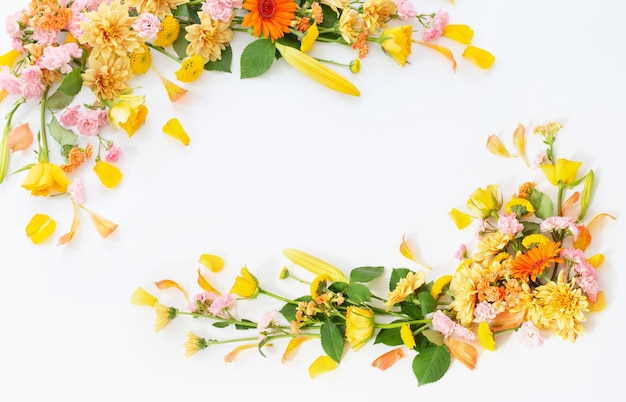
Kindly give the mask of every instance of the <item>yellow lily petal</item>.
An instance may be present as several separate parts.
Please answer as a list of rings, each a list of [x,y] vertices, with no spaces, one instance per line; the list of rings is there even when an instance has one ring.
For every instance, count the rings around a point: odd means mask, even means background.
[[[119,183],[123,177],[121,170],[114,165],[111,164],[102,160],[98,160],[95,165],[93,169],[96,174],[99,178],[103,185],[109,188],[115,188]]]
[[[162,131],[166,134],[171,136],[177,139],[186,146],[190,143],[190,138],[182,126],[180,122],[177,118],[172,118],[163,126]]]
[[[415,42],[419,44],[433,49],[437,51],[448,59],[452,64],[452,68],[455,73],[456,71],[457,64],[454,56],[452,52],[449,48],[430,42],[417,41]]]
[[[220,257],[215,255],[207,254],[202,254],[200,257],[199,262],[213,272],[216,273],[220,272],[224,265],[224,260]]]
[[[173,82],[167,79],[163,76],[153,67],[153,69],[157,74],[160,80],[165,88],[170,101],[173,103],[179,101],[186,93],[187,95],[188,90],[184,89]]]
[[[231,363],[235,360],[237,356],[241,351],[257,347],[259,343],[251,343],[247,344],[244,344],[237,347],[231,351],[231,352],[224,356],[224,362],[227,363]]]
[[[43,214],[35,214],[28,223],[26,227],[26,234],[31,240],[34,244],[39,244],[46,240],[54,231],[56,227],[56,222],[47,215]]]
[[[472,219],[471,216],[455,208],[452,208],[448,213],[451,218],[457,227],[459,229],[463,229],[470,225]]]
[[[73,238],[79,222],[78,206],[72,197],[73,211],[73,220],[69,232],[60,237],[57,243],[57,246],[66,244],[70,242]]]
[[[33,143],[34,137],[33,133],[28,123],[22,123],[11,130],[8,136],[7,145],[12,152],[28,149],[31,145]]]
[[[348,284],[349,280],[342,271],[338,268],[330,264],[304,252],[296,249],[284,249],[283,254],[295,264],[317,275],[324,275],[334,282],[344,282]]]
[[[276,48],[286,62],[299,71],[322,84],[336,91],[350,95],[356,96],[360,96],[360,91],[348,80],[316,59],[301,51],[292,47],[275,42]]]
[[[289,341],[285,351],[282,356],[281,363],[285,363],[292,358],[295,353],[301,344],[307,341],[313,339],[317,339],[309,336],[297,336],[299,337],[291,338]]]
[[[591,220],[586,227],[591,228],[597,221],[598,223],[601,218],[609,218],[613,220],[614,220],[618,219],[614,216],[607,213],[602,213],[595,216]]]
[[[508,151],[500,138],[494,134],[488,136],[486,147],[488,151],[497,156],[504,157],[511,157],[515,156]]]
[[[489,69],[495,61],[495,57],[489,52],[483,49],[473,46],[468,46],[463,52],[462,56],[467,58],[475,62],[480,68],[485,69]]]
[[[495,351],[495,341],[493,335],[489,326],[485,321],[479,323],[477,332],[479,341],[482,346],[487,350],[491,351]]]
[[[221,295],[222,294],[210,284],[202,274],[200,268],[198,268],[197,273],[198,275],[197,282],[200,287],[207,292],[212,293],[217,295]]]
[[[333,359],[326,355],[322,355],[315,360],[309,367],[308,370],[311,379],[318,377],[320,375],[333,370],[338,366],[337,362],[333,360]]]
[[[605,258],[603,254],[595,254],[587,259],[590,264],[595,268],[598,268],[603,263]]]
[[[188,295],[186,291],[183,287],[173,280],[172,280],[167,279],[155,282],[154,283],[158,289],[163,290],[174,288],[180,291],[183,295],[186,301],[188,301]]]
[[[382,371],[386,370],[395,364],[399,360],[405,356],[405,354],[402,348],[396,348],[392,350],[385,353],[377,358],[372,362],[371,366],[375,367]]]
[[[471,44],[474,32],[468,25],[462,24],[449,24],[445,27],[442,35],[448,38],[467,45]]]
[[[0,66],[12,67],[17,59],[21,54],[22,53],[14,49],[12,49],[0,56]]]
[[[605,296],[603,291],[599,291],[597,297],[596,301],[594,303],[590,303],[589,308],[591,312],[598,312],[603,310],[606,306],[606,301]]]
[[[117,228],[118,224],[115,223],[100,215],[93,212],[82,205],[79,205],[79,207],[86,211],[89,215],[93,223],[101,237],[105,238],[112,234]]]
[[[515,130],[513,136],[513,143],[519,155],[527,166],[529,166],[526,154],[525,137],[526,130],[524,126],[520,122]]]
[[[419,264],[428,269],[431,269],[431,267],[426,265],[422,263],[415,257],[413,253],[410,249],[405,239],[405,235],[403,235],[401,244],[400,245],[399,249],[401,254],[406,258]]]
[[[154,307],[158,300],[156,297],[151,294],[141,287],[137,287],[133,292],[130,299],[130,303],[137,305],[142,305],[152,307]]]
[[[415,348],[416,344],[412,331],[410,327],[410,324],[406,323],[401,326],[400,332],[401,338],[404,344],[407,348],[411,349]]]

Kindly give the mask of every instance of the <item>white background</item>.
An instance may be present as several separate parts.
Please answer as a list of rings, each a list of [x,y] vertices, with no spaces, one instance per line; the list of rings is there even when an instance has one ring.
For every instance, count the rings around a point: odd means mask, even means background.
[[[87,165],[78,173],[88,185],[88,207],[121,225],[109,239],[100,239],[84,212],[74,242],[57,248],[55,239],[69,229],[72,208],[68,198],[37,199],[20,187],[25,173],[10,175],[0,187],[0,401],[151,401],[274,398],[297,400],[453,399],[578,400],[615,395],[622,380],[625,281],[619,252],[625,241],[623,219],[625,158],[622,152],[626,87],[623,24],[626,6],[615,1],[458,0],[456,5],[435,0],[418,2],[418,12],[449,11],[451,23],[467,23],[475,29],[474,44],[492,52],[498,60],[487,72],[461,57],[463,46],[443,38],[438,43],[451,47],[459,66],[454,74],[447,60],[431,49],[415,45],[408,64],[402,69],[373,42],[358,76],[339,69],[362,91],[359,99],[335,93],[304,77],[279,60],[262,78],[239,80],[238,56],[251,38],[240,32],[234,41],[233,73],[206,73],[188,88],[187,97],[171,105],[153,71],[133,81],[137,94],[147,94],[149,120],[132,138],[112,129],[102,133],[123,147],[121,184],[113,191],[102,187]],[[154,334],[152,309],[130,305],[129,296],[140,285],[166,302],[185,307],[176,291],[158,293],[151,282],[167,278],[176,280],[194,294],[198,256],[205,252],[222,256],[227,263],[221,274],[206,274],[217,288],[227,292],[243,264],[258,276],[264,288],[293,297],[307,293],[306,286],[275,279],[284,264],[307,279],[307,272],[291,266],[281,252],[284,247],[301,248],[346,270],[362,265],[420,268],[397,251],[403,234],[420,259],[433,267],[429,280],[456,269],[454,253],[458,245],[472,240],[471,230],[458,232],[446,214],[451,207],[462,209],[472,190],[496,182],[508,197],[523,180],[543,180],[540,171],[527,169],[519,159],[498,159],[484,149],[488,134],[499,134],[507,145],[518,122],[529,128],[557,120],[564,125],[556,145],[556,156],[583,161],[583,170],[595,169],[597,189],[588,216],[606,212],[619,217],[598,226],[589,253],[605,253],[606,260],[599,273],[609,307],[587,320],[587,332],[573,344],[551,337],[541,349],[529,352],[513,337],[502,339],[495,353],[482,352],[476,370],[470,371],[456,361],[442,381],[418,388],[411,370],[412,354],[384,373],[369,365],[386,347],[369,344],[358,352],[348,352],[337,370],[311,381],[305,369],[322,352],[318,342],[304,344],[295,359],[286,365],[279,362],[285,344],[276,343],[265,359],[251,349],[227,366],[222,359],[232,346],[210,348],[191,358],[184,358],[185,333],[190,330],[211,338],[224,334],[202,322],[182,317]],[[26,223],[35,212],[50,214],[59,224],[54,238],[37,247],[23,234]],[[167,118],[178,116],[192,138],[188,148],[160,132]],[[354,57],[350,49],[317,44],[313,55],[347,61]],[[32,104],[16,113],[15,122],[28,121],[38,130],[38,105]],[[155,54],[155,66],[171,80],[177,65]],[[10,172],[35,159],[31,151],[11,158]],[[26,5],[25,0],[2,8],[0,19]],[[257,299],[262,308],[281,307],[267,299]],[[0,105],[3,114],[10,110],[11,98]],[[536,146],[540,138],[529,133],[528,141]]]

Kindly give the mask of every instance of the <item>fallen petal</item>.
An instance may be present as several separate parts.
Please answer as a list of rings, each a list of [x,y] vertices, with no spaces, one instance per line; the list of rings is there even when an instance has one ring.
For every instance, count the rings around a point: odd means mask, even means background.
[[[200,287],[207,292],[216,294],[216,295],[220,296],[222,294],[214,288],[206,279],[202,274],[200,268],[197,271],[198,277],[197,282]]]
[[[456,41],[462,44],[466,44],[467,45],[471,44],[474,32],[468,25],[462,24],[449,24],[445,26],[445,27],[442,35],[448,38]]]
[[[190,138],[182,126],[180,122],[177,118],[172,118],[163,126],[162,130],[165,134],[169,135],[178,140],[185,145],[188,145],[190,142]]]
[[[89,215],[93,223],[101,237],[105,238],[112,234],[117,228],[118,224],[115,223],[100,215],[93,212],[82,205],[79,205],[79,207],[86,211]]]
[[[385,353],[377,358],[372,362],[371,366],[375,367],[383,371],[389,368],[402,358],[406,356],[402,348],[396,348],[392,350]]]
[[[476,63],[479,67],[485,69],[489,69],[495,61],[495,57],[489,52],[483,49],[473,46],[468,46],[464,51],[462,55]]]
[[[429,47],[437,51],[448,59],[452,64],[452,68],[455,73],[456,71],[457,64],[452,52],[449,48],[429,42],[416,41],[416,44],[417,43],[424,46]]]
[[[132,294],[130,299],[130,303],[137,305],[142,305],[152,307],[154,307],[158,299],[152,295],[144,289],[138,286]]]
[[[526,154],[525,137],[525,127],[519,122],[518,126],[514,132],[513,137],[513,143],[519,155],[527,166],[529,166]]]
[[[46,240],[54,231],[56,227],[56,222],[47,215],[43,214],[35,214],[28,223],[26,227],[26,234],[31,240],[34,244],[39,244]]]
[[[506,148],[502,141],[498,136],[492,134],[488,136],[486,147],[488,151],[497,156],[504,157],[514,157]]]
[[[28,149],[32,145],[34,138],[33,133],[28,123],[22,123],[11,130],[8,136],[7,145],[12,152],[18,151],[22,151]]]
[[[69,232],[61,236],[58,241],[57,246],[63,245],[69,243],[73,238],[79,222],[78,206],[72,197],[73,211],[73,220]]]
[[[299,347],[304,342],[309,340],[314,339],[314,337],[304,336],[297,336],[299,337],[292,338],[289,342],[283,355],[280,363],[285,363],[292,358]]]
[[[178,289],[183,295],[186,301],[188,301],[188,295],[184,288],[176,282],[172,280],[167,279],[155,282],[154,283],[158,289],[163,290],[164,290],[172,288]]]
[[[96,174],[99,178],[103,185],[109,188],[113,188],[117,186],[123,177],[123,175],[120,170],[120,169],[113,165],[102,160],[98,160],[95,165],[93,169]]]
[[[471,221],[471,216],[455,208],[452,208],[448,213],[458,229],[463,229],[470,225]]]
[[[207,267],[211,271],[215,273],[220,272],[224,265],[224,260],[220,257],[215,255],[207,254],[202,254],[198,262]]]
[[[308,368],[309,374],[312,379],[317,377],[320,375],[333,370],[337,367],[338,363],[327,355],[322,355],[315,360]]]
[[[239,353],[244,350],[257,347],[259,345],[256,343],[250,343],[248,344],[244,344],[237,347],[229,353],[228,354],[224,356],[224,362],[226,363],[230,363],[234,361]]]
[[[188,91],[162,76],[154,67],[153,69],[157,74],[159,78],[163,84],[165,88],[170,101],[173,103],[176,102],[184,96]]]

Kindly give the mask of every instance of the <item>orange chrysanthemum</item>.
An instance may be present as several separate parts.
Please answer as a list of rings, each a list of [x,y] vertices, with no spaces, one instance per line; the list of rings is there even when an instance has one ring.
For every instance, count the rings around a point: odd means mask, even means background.
[[[517,278],[528,279],[529,276],[533,281],[536,280],[536,276],[553,263],[562,263],[564,260],[558,257],[561,250],[560,243],[551,242],[547,242],[531,249],[527,251],[527,253],[518,255],[512,262],[511,271],[511,275]]]
[[[288,33],[291,22],[295,19],[295,14],[296,4],[294,0],[246,0],[242,7],[250,11],[243,19],[242,26],[253,27],[255,37],[259,37],[261,34],[265,37],[273,41],[284,36],[284,33]]]

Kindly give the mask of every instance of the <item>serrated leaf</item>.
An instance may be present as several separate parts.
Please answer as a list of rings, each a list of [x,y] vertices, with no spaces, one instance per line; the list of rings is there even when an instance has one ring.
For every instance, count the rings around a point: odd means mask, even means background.
[[[76,68],[66,75],[57,90],[58,91],[70,96],[74,96],[78,94],[82,88],[83,81],[80,68]]]
[[[400,327],[395,328],[385,328],[380,330],[377,335],[374,341],[374,344],[382,343],[388,346],[395,346],[402,345],[403,343],[400,333]]]
[[[56,91],[55,93],[48,97],[46,101],[46,105],[49,109],[54,110],[60,110],[69,106],[74,98],[74,95],[68,95],[60,91]]]
[[[224,72],[231,73],[232,57],[232,50],[231,46],[227,46],[221,53],[221,60],[217,60],[212,62],[208,62],[204,65],[204,69],[208,71],[220,71]]]
[[[553,203],[550,197],[543,193],[535,189],[533,189],[531,193],[530,200],[531,203],[535,209],[535,214],[538,218],[542,219],[546,219],[554,215],[554,208]]]
[[[449,368],[450,362],[450,354],[446,346],[442,345],[443,346],[434,346],[426,348],[419,353],[413,360],[412,367],[414,374],[418,382],[418,387],[426,384],[435,382],[442,378]]]
[[[361,267],[353,269],[350,273],[350,283],[359,282],[364,283],[369,282],[381,276],[384,271],[384,267],[380,266],[376,267]]]
[[[322,324],[320,331],[322,347],[326,354],[334,360],[339,363],[343,354],[344,344],[344,340],[343,335],[335,323],[328,319]]]
[[[421,309],[424,316],[432,312],[434,312],[437,305],[437,302],[431,294],[430,292],[419,292],[418,295],[418,299],[420,302]]]
[[[406,302],[402,302],[398,305],[400,305],[401,312],[407,315],[412,319],[422,319],[423,317],[422,310],[421,306],[420,306],[409,301],[404,301]]]
[[[48,126],[49,133],[61,146],[74,144],[77,140],[78,136],[71,131],[66,129],[62,127],[56,118],[56,116],[52,115],[52,119]]]
[[[371,301],[371,292],[368,287],[362,284],[358,283],[350,283],[347,288],[347,294],[351,301],[356,303],[367,302]]]
[[[275,44],[267,39],[257,39],[246,46],[243,51],[240,60],[240,76],[242,79],[247,78],[251,78],[259,76],[266,72],[271,66],[274,60],[274,56],[276,51]]]

